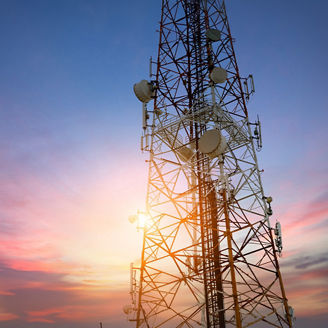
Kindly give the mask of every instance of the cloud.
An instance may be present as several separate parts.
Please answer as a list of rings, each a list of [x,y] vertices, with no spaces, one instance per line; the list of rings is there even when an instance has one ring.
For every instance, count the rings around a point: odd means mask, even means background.
[[[29,322],[35,322],[50,323],[55,323],[55,321],[50,319],[40,318],[27,318],[26,321]]]
[[[0,291],[0,296],[3,295],[8,295],[6,296],[10,295],[14,295],[15,294],[9,291],[1,290]]]
[[[27,311],[27,321],[32,322],[42,320],[46,320],[56,322],[66,321],[71,322],[97,322],[101,318],[105,318],[118,316],[122,310],[121,301],[122,295],[116,295],[116,299],[110,299],[98,301],[94,299],[87,304],[78,304],[78,303],[71,305],[59,306],[52,308],[45,308],[41,310],[35,311]]]
[[[297,256],[296,258],[295,256],[287,260],[282,262],[282,266],[289,267],[294,267],[295,269],[299,269],[301,270],[310,268],[314,266],[324,266],[328,268],[328,257],[325,252],[321,254],[305,255]]]
[[[128,293],[127,288],[119,290],[110,287],[108,280],[80,281],[74,282],[65,279],[67,274],[44,271],[31,271],[19,270],[8,267],[3,262],[0,267],[0,277],[1,285],[6,286],[0,292],[2,303],[5,307],[2,312],[0,319],[15,322],[17,318],[24,322],[49,324],[53,323],[60,324],[66,322],[96,322],[101,318],[114,321],[120,317],[122,306],[128,302]]]
[[[328,256],[324,253],[313,254],[306,253],[298,255],[295,255],[280,261],[284,284],[287,291],[287,296],[289,300],[289,304],[295,308],[296,312],[296,316],[312,316],[326,313],[327,305],[328,283]]]
[[[12,313],[5,312],[1,312],[1,309],[0,312],[0,322],[4,321],[8,321],[13,320],[18,318],[18,316]]]
[[[319,264],[320,265],[324,264],[328,262],[328,257],[326,256],[319,257],[315,258],[308,256],[309,257],[305,257],[297,264],[295,266],[296,269],[306,269],[308,268]]]
[[[305,204],[300,202],[300,203],[294,205],[292,209],[286,213],[285,217],[287,217],[288,221],[286,225],[286,229],[293,229],[293,230],[310,226],[317,224],[328,219],[328,192],[323,192],[314,199],[309,201]]]
[[[325,285],[325,282],[328,278],[328,266],[327,268],[319,269],[307,272],[300,273],[297,278],[300,280],[307,281],[314,281],[314,280],[318,281],[322,281],[322,284]],[[319,294],[321,294],[325,293],[326,296],[328,296],[328,288],[325,292],[323,289],[323,292]]]

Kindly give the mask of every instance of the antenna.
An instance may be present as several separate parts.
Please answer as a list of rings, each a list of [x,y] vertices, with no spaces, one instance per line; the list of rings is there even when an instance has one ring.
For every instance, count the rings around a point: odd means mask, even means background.
[[[283,250],[282,241],[282,234],[280,221],[279,223],[277,220],[274,231],[276,236],[275,242],[279,256],[281,256],[282,248]]]
[[[252,74],[250,74],[247,78],[243,78],[244,82],[243,81],[244,86],[244,90],[245,96],[247,101],[249,101],[251,95],[255,93],[255,88],[254,79]]]
[[[253,139],[257,140],[256,141],[256,150],[259,151],[262,149],[262,136],[261,127],[261,123],[259,119],[259,117],[257,114],[257,119],[255,123],[253,123],[255,126],[254,130],[254,134]]]

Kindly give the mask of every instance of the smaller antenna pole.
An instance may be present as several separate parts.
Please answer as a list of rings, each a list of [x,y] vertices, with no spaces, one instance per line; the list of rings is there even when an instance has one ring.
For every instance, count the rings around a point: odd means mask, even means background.
[[[103,328],[102,323],[103,322],[98,323],[100,324],[100,328]]]

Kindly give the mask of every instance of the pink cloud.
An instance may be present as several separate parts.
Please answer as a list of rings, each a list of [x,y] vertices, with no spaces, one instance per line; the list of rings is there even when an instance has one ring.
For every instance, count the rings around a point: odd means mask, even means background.
[[[62,261],[53,259],[43,260],[16,259],[12,258],[10,259],[4,259],[3,262],[8,268],[19,271],[34,271],[54,273],[63,273],[67,272],[76,267],[72,264],[66,263]]]
[[[12,292],[3,290],[0,290],[0,295],[11,296],[12,295],[16,295]]]
[[[36,322],[51,323],[55,323],[55,321],[50,319],[40,318],[27,318],[26,321],[29,322]]]
[[[15,314],[11,313],[5,313],[1,312],[3,313],[0,312],[0,321],[7,321],[14,320],[18,318],[19,318],[19,316]]]
[[[292,221],[286,224],[286,229],[293,229],[293,230],[307,227],[321,222],[327,219],[328,217],[328,203],[324,203],[320,204],[313,204],[309,205],[314,207],[312,209],[308,209],[305,213],[303,212],[298,219]]]
[[[122,312],[122,307],[126,298],[126,291],[110,295],[102,292],[101,298],[97,301],[98,297],[91,293],[84,295],[80,300],[82,303],[88,300],[88,304],[79,304],[60,306],[49,308],[45,308],[40,310],[27,312],[27,321],[32,322],[40,321],[41,322],[56,322],[59,320],[74,322],[94,322],[101,318],[107,318],[112,316],[116,316]]]
[[[275,210],[273,219],[278,218],[282,225],[283,241],[284,248],[282,262],[286,257],[294,256],[308,252],[311,248],[313,252],[318,252],[320,248],[324,247],[325,243],[325,237],[327,233],[328,225],[328,197],[326,191],[318,190],[313,190],[309,191],[309,197],[304,199],[306,201],[300,201],[288,204],[288,207],[277,209],[277,213],[275,216]]]
[[[316,287],[303,285],[305,286],[297,286],[294,288],[287,288],[288,296],[290,305],[294,307],[296,312],[296,316],[310,316],[323,314],[327,313],[326,301],[326,297],[328,290],[321,287],[323,286]]]
[[[296,312],[296,316],[306,316],[321,315],[327,313],[326,300],[327,302],[328,288],[327,280],[328,274],[328,258],[325,253],[319,254],[310,254],[302,254],[287,259],[282,268],[283,279],[290,305],[294,307]]]
[[[298,279],[307,281],[311,280],[315,280],[323,278],[325,279],[323,280],[327,280],[328,278],[328,269],[325,268],[325,269],[313,271],[307,272],[302,273],[298,275]],[[328,291],[328,286],[327,289]]]
[[[8,256],[17,257],[26,257],[31,258],[35,257],[42,258],[49,258],[49,257],[53,258],[60,255],[59,254],[58,250],[52,245],[44,240],[38,240],[34,235],[34,238],[21,238],[13,243],[13,239],[11,238],[6,239],[4,238],[0,241],[1,251],[4,255]],[[46,233],[46,231],[39,231],[39,236]]]

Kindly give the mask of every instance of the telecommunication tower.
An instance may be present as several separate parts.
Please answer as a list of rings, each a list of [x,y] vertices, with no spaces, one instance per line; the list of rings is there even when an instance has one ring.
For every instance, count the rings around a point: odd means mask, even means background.
[[[132,306],[125,308],[130,320],[134,322],[137,328],[209,327],[293,327],[293,309],[288,305],[277,257],[282,251],[281,229],[278,221],[273,229],[270,223],[272,198],[264,194],[256,153],[262,146],[260,120],[251,123],[248,116],[247,103],[251,94],[255,92],[252,74],[247,78],[242,78],[239,73],[231,34],[223,0],[162,0],[158,55],[156,60],[151,60],[150,79],[135,84],[134,92],[142,103],[143,123],[142,150],[149,153],[149,168],[146,209],[142,215],[144,219],[141,264],[139,268],[131,267],[131,288]]]

